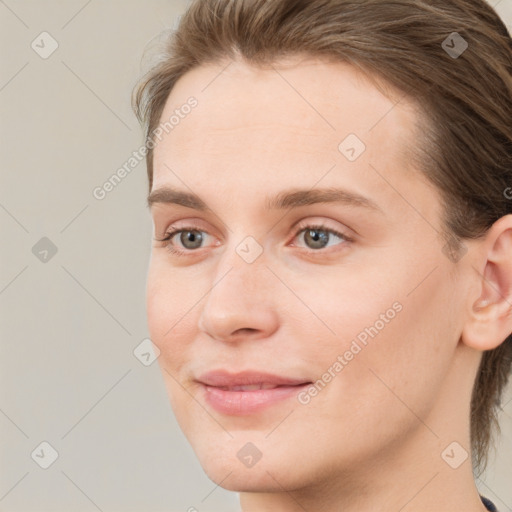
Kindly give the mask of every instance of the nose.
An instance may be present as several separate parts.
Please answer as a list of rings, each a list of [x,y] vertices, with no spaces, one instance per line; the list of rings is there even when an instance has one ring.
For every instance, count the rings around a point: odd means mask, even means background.
[[[234,250],[217,268],[210,290],[207,294],[204,302],[199,321],[199,329],[213,339],[226,342],[235,342],[247,339],[261,339],[272,335],[278,329],[278,316],[275,301],[275,280],[265,265],[262,257],[251,263],[244,261]]]

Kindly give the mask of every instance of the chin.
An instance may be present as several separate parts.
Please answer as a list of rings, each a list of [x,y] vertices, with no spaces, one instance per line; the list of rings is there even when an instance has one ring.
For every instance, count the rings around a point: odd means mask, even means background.
[[[307,480],[307,475],[298,475],[292,472],[294,465],[289,463],[289,458],[284,454],[274,452],[272,457],[268,458],[263,457],[251,467],[247,467],[237,456],[233,440],[224,444],[221,449],[219,446],[211,447],[193,448],[204,471],[208,478],[221,487],[227,490],[237,492],[271,492],[280,491],[284,488],[289,489],[300,487],[306,483],[299,480]]]
[[[274,472],[263,467],[245,468],[236,466],[227,471],[225,467],[221,469],[214,461],[210,464],[202,464],[203,469],[210,480],[226,490],[236,492],[270,492],[281,491],[283,487],[288,488],[288,482],[283,482],[284,478],[281,474]],[[290,475],[286,475],[288,480]]]

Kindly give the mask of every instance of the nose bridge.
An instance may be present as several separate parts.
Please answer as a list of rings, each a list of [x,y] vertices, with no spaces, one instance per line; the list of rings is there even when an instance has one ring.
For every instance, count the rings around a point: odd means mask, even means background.
[[[238,237],[232,236],[233,240],[219,258],[219,262],[216,269],[214,280],[212,286],[216,283],[215,288],[219,287],[219,293],[241,292],[245,291],[258,296],[265,292],[264,287],[265,282],[264,275],[269,272],[265,265],[267,259],[262,244],[252,236]],[[243,293],[240,298],[246,297],[248,293]]]
[[[268,335],[276,328],[277,318],[271,292],[268,286],[268,270],[265,266],[265,260],[261,245],[250,237],[246,237],[242,242],[226,250],[220,257],[214,273],[210,289],[206,296],[201,313],[199,327],[213,338],[230,340],[243,329],[245,333],[249,330],[253,331],[253,336],[261,336]]]

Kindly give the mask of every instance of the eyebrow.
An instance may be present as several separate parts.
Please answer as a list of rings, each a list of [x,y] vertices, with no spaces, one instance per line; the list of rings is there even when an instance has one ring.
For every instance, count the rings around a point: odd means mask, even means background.
[[[382,209],[373,201],[366,197],[356,193],[342,189],[336,188],[324,188],[322,189],[292,189],[283,191],[274,196],[267,199],[265,205],[267,210],[280,210],[299,207],[321,203],[338,203],[350,206],[356,206],[378,211],[382,213]],[[149,208],[156,204],[174,204],[202,211],[210,210],[208,206],[200,197],[193,193],[172,188],[165,186],[154,190],[149,195],[147,199],[147,204]]]

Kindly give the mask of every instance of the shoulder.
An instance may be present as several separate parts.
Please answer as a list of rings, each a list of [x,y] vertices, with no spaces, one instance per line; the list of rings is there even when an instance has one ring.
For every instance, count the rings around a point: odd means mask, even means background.
[[[495,505],[489,499],[484,497],[485,496],[480,496],[481,499],[483,504],[484,504],[488,511],[493,512],[498,512],[498,511]]]

